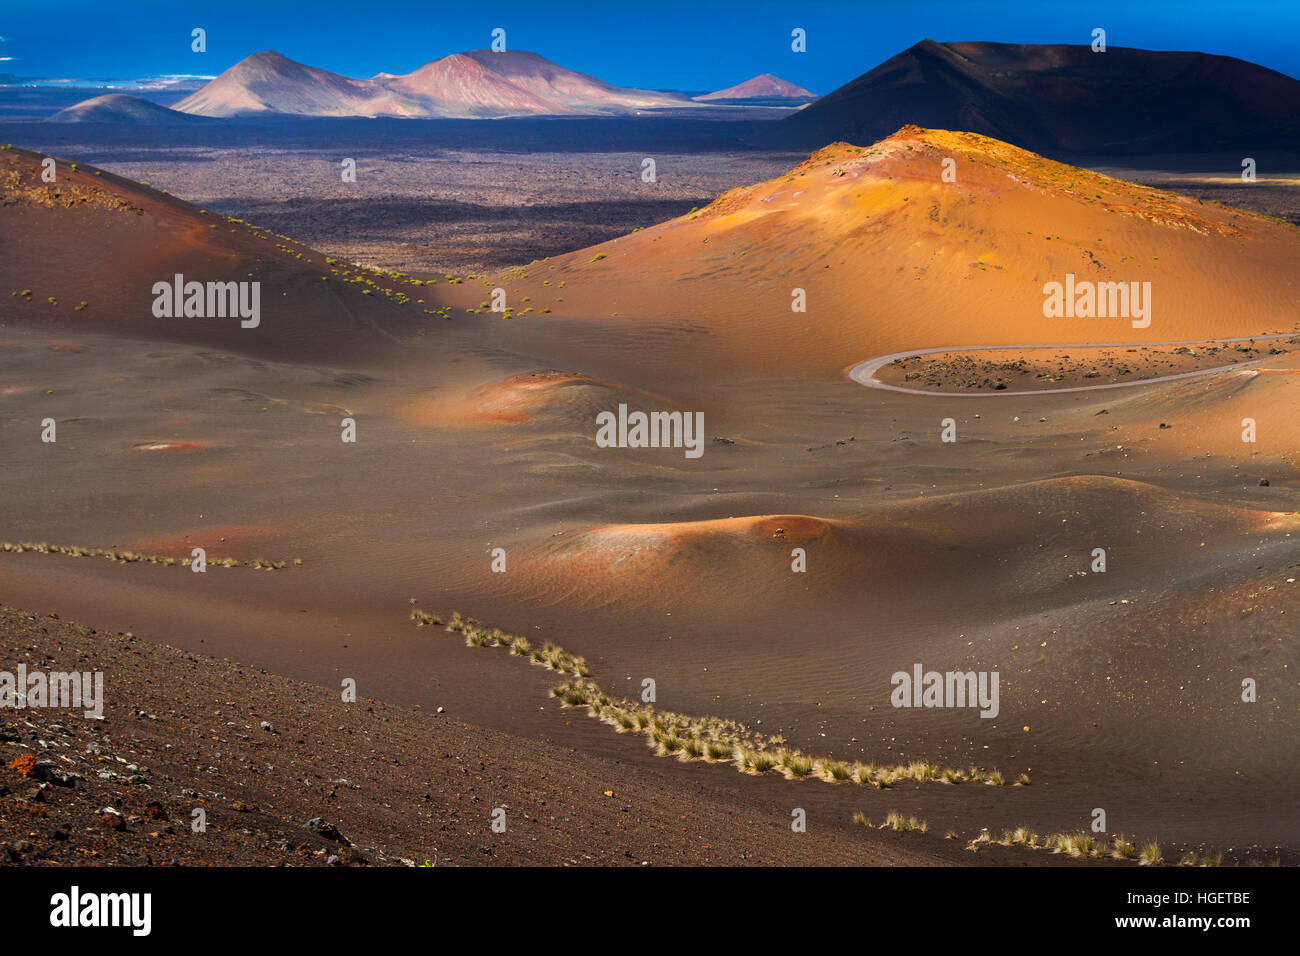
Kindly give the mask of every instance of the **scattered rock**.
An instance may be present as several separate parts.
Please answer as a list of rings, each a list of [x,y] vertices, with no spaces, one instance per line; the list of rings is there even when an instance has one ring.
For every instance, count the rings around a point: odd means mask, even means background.
[[[126,826],[126,821],[124,815],[112,807],[104,807],[99,811],[101,823],[105,826],[118,831],[125,830]]]
[[[306,827],[310,831],[324,838],[351,847],[350,841],[339,831],[337,827],[320,817],[314,817],[307,822]]]
[[[76,779],[81,779],[79,775],[59,768],[54,762],[47,759],[39,759],[34,764],[31,775],[37,780],[44,781],[65,787],[74,787]]]

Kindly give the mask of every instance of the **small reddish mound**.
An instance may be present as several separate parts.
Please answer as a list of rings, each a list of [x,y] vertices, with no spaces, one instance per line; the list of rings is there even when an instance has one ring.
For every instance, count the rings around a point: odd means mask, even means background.
[[[519,374],[453,391],[439,391],[403,406],[399,411],[408,421],[429,426],[473,427],[484,425],[516,425],[529,422],[539,417],[555,417],[590,423],[598,411],[615,408],[620,401],[628,401],[628,392],[613,384],[575,372],[547,370]]]
[[[758,592],[776,600],[796,599],[814,586],[818,593],[861,586],[862,579],[877,576],[892,578],[894,568],[913,563],[912,558],[890,559],[901,552],[887,533],[872,536],[851,525],[819,517],[803,515],[767,515],[669,523],[601,525],[555,539],[525,559],[527,579],[538,586],[537,598],[595,604],[651,604],[672,593],[674,601],[711,605],[748,604]],[[816,574],[796,573],[793,565],[800,560],[815,562]]]
[[[507,379],[479,387],[472,394],[478,405],[476,420],[486,423],[512,424],[528,421],[552,402],[560,399],[558,392],[568,386],[591,382],[580,374],[555,371],[544,371],[513,376]]]
[[[263,557],[268,545],[280,537],[281,530],[269,525],[246,524],[242,525],[217,525],[172,532],[146,538],[133,539],[127,543],[130,549],[142,553],[178,556],[187,556],[194,547],[203,547],[211,557],[224,556]]]
[[[812,541],[826,541],[833,532],[834,523],[825,519],[803,515],[775,515],[769,516],[731,518],[675,523],[608,525],[593,529],[564,544],[564,550],[570,550],[579,542],[593,555],[611,555],[619,563],[668,547],[679,553],[689,550],[709,550],[715,542],[723,542],[727,548],[751,547],[788,541],[797,544]]]
[[[1140,482],[1095,475],[1077,475],[878,505],[861,514],[839,519],[800,515],[766,515],[664,523],[599,525],[554,538],[521,561],[522,578],[536,588],[530,596],[543,601],[596,605],[652,606],[670,594],[674,602],[696,610],[775,604],[866,600],[886,606],[927,607],[939,600],[974,601],[1075,599],[1088,578],[1093,549],[1101,542],[1123,556],[1136,588],[1162,580],[1183,561],[1228,560],[1244,538],[1300,532],[1300,515],[1212,502]],[[951,591],[936,597],[934,581],[953,581]]]

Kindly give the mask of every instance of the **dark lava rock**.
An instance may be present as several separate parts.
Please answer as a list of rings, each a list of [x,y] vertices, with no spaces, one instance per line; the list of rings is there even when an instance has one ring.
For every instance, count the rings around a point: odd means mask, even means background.
[[[32,775],[35,779],[66,787],[73,787],[79,775],[63,770],[48,759],[39,759],[33,766]]]
[[[307,822],[306,828],[324,838],[351,847],[350,841],[339,831],[337,827],[320,817],[315,817]]]

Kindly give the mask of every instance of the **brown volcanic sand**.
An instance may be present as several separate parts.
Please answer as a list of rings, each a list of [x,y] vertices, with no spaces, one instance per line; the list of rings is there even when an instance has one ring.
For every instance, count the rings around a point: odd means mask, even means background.
[[[979,392],[1006,390],[1018,391],[1065,388],[1105,384],[1128,383],[1257,361],[1270,354],[1285,354],[1290,348],[1284,341],[1282,345],[1273,342],[1224,344],[1206,343],[1195,346],[1082,349],[994,349],[933,353],[896,360],[883,367],[874,378],[885,384],[930,391]]]
[[[1300,259],[1291,227],[1106,180],[1097,204],[1069,185],[1077,172],[980,138],[910,130],[866,153],[847,146],[713,209],[576,255],[522,268],[502,281],[553,314],[508,320],[477,312],[483,285],[436,286],[429,308],[453,307],[451,322],[384,299],[346,337],[320,336],[312,310],[287,310],[260,335],[120,316],[112,329],[85,312],[52,322],[0,296],[0,434],[8,453],[0,481],[0,538],[102,547],[206,546],[210,555],[304,561],[280,570],[172,567],[35,553],[0,553],[4,600],[331,687],[354,676],[366,695],[401,706],[443,707],[477,727],[712,786],[724,786],[834,821],[897,810],[927,819],[932,846],[948,828],[967,838],[1024,823],[1041,832],[1080,829],[1102,805],[1114,831],[1161,839],[1166,855],[1209,847],[1239,859],[1300,859],[1294,820],[1297,652],[1297,356],[1293,352],[1200,378],[1098,392],[936,397],[867,390],[840,375],[862,359],[915,347],[1214,338],[1290,329]],[[815,755],[1029,771],[1030,787],[903,785],[888,791],[743,776],[730,769],[672,762],[545,696],[554,675],[406,620],[412,597],[424,608],[461,612],[585,656],[602,688],[628,697],[653,676],[661,708],[737,719]],[[1046,276],[1076,270],[1084,234],[1158,271],[1153,328],[1043,322],[1038,289]],[[689,460],[680,449],[597,449],[593,414],[618,404],[705,413],[705,455]],[[986,669],[1001,673],[1001,714],[890,708],[890,675],[920,662],[927,670]],[[71,275],[99,249],[92,230],[43,232],[33,249]],[[959,184],[938,183],[939,158],[960,147]],[[4,261],[8,283],[39,263],[26,252]],[[123,252],[119,286],[152,277]],[[789,288],[809,288],[810,313],[789,313]],[[358,444],[339,442],[342,409],[358,420]],[[977,247],[997,253],[1005,269],[971,267]],[[192,451],[139,452],[138,443],[194,443]],[[291,256],[264,280],[311,271]],[[57,444],[38,441],[45,416],[60,422]],[[1259,702],[1240,702],[1242,678],[1259,681]],[[320,352],[296,359],[289,344],[311,338]],[[807,550],[807,573],[790,572],[792,548]],[[202,261],[217,261],[225,245],[199,243]],[[957,422],[957,443],[939,440],[946,417]],[[1091,571],[1096,547],[1107,549],[1107,572]],[[1256,422],[1257,442],[1241,442],[1243,418]],[[1,207],[11,231],[27,207]],[[490,569],[496,547],[507,551],[506,573]]]
[[[82,712],[42,709],[0,710],[0,865],[472,865],[495,864],[562,865],[819,865],[1026,863],[1023,852],[987,851],[978,859],[955,846],[830,819],[802,834],[791,833],[782,807],[739,776],[697,781],[667,765],[632,765],[575,755],[572,749],[481,730],[449,715],[422,712],[369,699],[343,704],[335,691],[277,677],[256,668],[0,607],[0,655],[45,670],[106,671],[106,720],[84,719]],[[68,776],[57,783],[45,767],[26,774],[10,765],[27,754]],[[494,807],[506,808],[506,832],[494,834],[489,825]],[[207,831],[195,834],[190,826],[195,808],[205,812]],[[104,824],[105,806],[123,814],[121,828]],[[317,817],[336,829],[333,833],[306,826]]]

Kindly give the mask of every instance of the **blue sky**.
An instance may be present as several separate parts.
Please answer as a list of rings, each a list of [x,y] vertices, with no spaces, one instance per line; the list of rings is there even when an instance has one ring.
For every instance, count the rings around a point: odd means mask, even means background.
[[[621,85],[704,90],[729,86],[762,72],[771,72],[820,93],[827,93],[920,39],[1086,44],[1094,27],[1106,28],[1110,45],[1167,50],[1198,50],[1241,57],[1300,78],[1300,3],[1295,0],[1059,3],[1052,0],[1001,3],[970,0],[780,0],[693,0],[628,0],[539,2],[440,0],[321,0],[281,2],[274,0],[61,0],[0,0],[1,71],[31,76],[128,77],[163,74],[216,74],[252,52],[273,48],[294,59],[352,76],[405,72],[447,53],[487,46],[493,27],[506,29],[509,48],[536,51],[561,64]],[[198,25],[208,31],[208,53],[190,52],[190,30]],[[807,30],[808,51],[799,55],[790,50],[790,30],[796,26]]]

